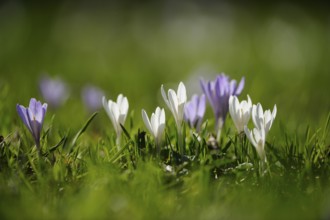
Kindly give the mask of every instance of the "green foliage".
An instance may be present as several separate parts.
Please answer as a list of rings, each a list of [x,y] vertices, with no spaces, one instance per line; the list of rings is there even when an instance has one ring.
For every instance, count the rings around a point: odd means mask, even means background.
[[[111,217],[117,219],[134,217],[138,219],[197,218],[239,218],[276,219],[284,217],[297,218],[318,218],[329,213],[325,201],[328,195],[329,171],[329,144],[327,135],[329,131],[329,115],[324,127],[313,132],[308,126],[304,136],[291,137],[287,135],[267,143],[266,150],[268,161],[267,173],[260,173],[259,160],[255,151],[243,134],[236,134],[228,128],[220,143],[214,143],[214,137],[208,133],[205,122],[202,133],[198,134],[187,128],[185,132],[186,155],[180,155],[175,147],[177,143],[174,122],[168,124],[165,135],[167,138],[161,152],[157,152],[154,142],[149,135],[139,130],[135,133],[129,132],[122,126],[125,137],[121,149],[117,150],[113,139],[108,139],[106,135],[95,139],[90,131],[86,130],[88,125],[92,125],[96,112],[85,123],[70,143],[71,149],[66,149],[67,136],[57,139],[49,129],[45,130],[42,142],[43,155],[39,155],[35,147],[18,134],[24,130],[19,129],[17,134],[1,138],[0,151],[0,170],[1,180],[0,184],[1,204],[0,212],[3,218],[15,218],[23,215],[28,218],[73,218],[82,219]],[[21,212],[14,212],[11,205]],[[90,133],[81,137],[82,132]],[[53,147],[50,143],[56,143]]]

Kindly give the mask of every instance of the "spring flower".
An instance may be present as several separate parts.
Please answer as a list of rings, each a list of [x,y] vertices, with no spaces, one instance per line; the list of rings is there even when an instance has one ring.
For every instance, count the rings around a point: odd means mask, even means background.
[[[174,117],[176,123],[178,134],[178,143],[181,154],[183,155],[185,150],[182,133],[182,123],[184,114],[184,110],[185,104],[187,100],[186,88],[182,82],[180,82],[178,87],[177,94],[174,90],[170,89],[168,91],[168,97],[165,92],[162,84],[161,89],[162,96],[166,104],[172,113]]]
[[[200,82],[203,91],[210,103],[212,107],[216,120],[216,128],[218,139],[219,139],[221,129],[225,121],[227,113],[229,109],[229,97],[232,95],[238,96],[242,91],[244,87],[244,76],[238,85],[236,81],[231,79],[226,75],[222,73],[216,77],[215,81],[204,82],[206,81],[202,80]]]
[[[173,115],[178,129],[181,129],[184,113],[184,107],[187,100],[186,89],[183,83],[181,81],[178,87],[177,94],[174,90],[170,89],[168,91],[168,95],[167,97],[162,84],[161,89],[162,96],[165,102],[172,113]]]
[[[128,112],[129,106],[127,98],[125,97],[121,94],[119,94],[115,103],[111,100],[106,100],[105,96],[103,96],[102,100],[103,106],[111,121],[116,132],[117,137],[116,142],[118,148],[120,148],[120,141],[122,129],[120,125],[124,125]]]
[[[237,129],[238,133],[244,132],[244,125],[245,127],[248,123],[250,119],[252,108],[252,103],[250,98],[247,94],[248,101],[244,100],[240,102],[236,96],[230,96],[229,101],[229,112],[235,125]]]
[[[102,105],[102,98],[104,95],[103,91],[96,87],[90,85],[83,87],[81,94],[82,99],[85,105],[90,112],[97,111]]]
[[[39,83],[40,90],[42,95],[49,105],[54,108],[58,108],[61,105],[68,99],[69,95],[69,90],[67,86],[61,79],[57,78],[53,79],[47,76],[43,76]]]
[[[196,128],[196,131],[199,132],[202,122],[205,113],[206,105],[206,101],[205,96],[203,93],[201,96],[195,95],[192,96],[191,100],[186,103],[184,110],[184,118],[188,123],[191,128]]]
[[[164,131],[165,127],[165,113],[164,109],[159,109],[161,108],[157,107],[154,114],[153,112],[149,121],[149,119],[147,114],[145,110],[143,108],[142,111],[142,117],[145,124],[150,133],[152,134],[155,139],[156,144],[158,148],[161,141],[162,135]]]
[[[252,112],[252,119],[255,126],[259,129],[261,129],[262,127],[266,130],[265,131],[266,136],[272,125],[277,113],[277,108],[275,104],[273,110],[274,111],[267,110],[264,112],[262,107],[260,103],[256,104],[258,105],[253,105]]]
[[[47,109],[47,105],[46,103],[42,104],[34,98],[31,98],[28,109],[23,106],[18,104],[17,103],[16,109],[21,119],[32,135],[35,141],[37,147],[40,152],[40,135],[44,119]]]
[[[276,105],[274,106],[272,114],[269,109],[264,112],[260,103],[256,104],[258,105],[253,105],[252,110],[252,117],[255,127],[251,132],[245,125],[244,130],[247,137],[255,148],[262,162],[266,162],[267,161],[265,152],[264,147],[265,147],[266,137],[269,131],[276,116],[277,110]]]

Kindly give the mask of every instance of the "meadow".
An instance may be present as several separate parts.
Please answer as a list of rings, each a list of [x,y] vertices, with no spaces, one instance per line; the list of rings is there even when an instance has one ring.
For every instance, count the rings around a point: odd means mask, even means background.
[[[330,153],[329,125],[330,121],[329,74],[330,43],[329,17],[324,9],[281,3],[266,8],[220,3],[213,7],[209,5],[170,3],[144,6],[134,5],[91,5],[86,2],[78,4],[63,1],[51,7],[17,2],[3,3],[0,7],[0,210],[0,219],[262,219],[330,219],[329,161]],[[238,81],[245,76],[245,86],[238,99],[243,100],[249,95],[254,104],[261,103],[265,110],[277,105],[277,114],[266,141],[267,170],[260,173],[260,159],[255,149],[244,135],[238,135],[232,119],[228,113],[219,142],[212,141],[216,121],[208,101],[200,135],[193,135],[188,123],[183,123],[185,154],[180,154],[175,120],[161,95],[161,85],[176,90],[180,81],[186,85],[188,100],[194,93],[203,94],[199,79],[212,80],[222,72]],[[40,155],[34,140],[15,109],[17,104],[27,106],[32,97],[45,103],[39,84],[43,76],[62,79],[68,85],[67,100],[57,107],[48,106],[41,133]],[[123,127],[121,147],[116,147],[116,133],[104,108],[88,111],[81,98],[81,92],[85,85],[95,85],[103,91],[107,99],[115,100],[121,92],[127,97],[129,104],[127,119]],[[157,152],[154,139],[143,122],[140,110],[145,109],[149,116],[157,106],[163,107],[167,116],[162,149]],[[251,119],[248,127],[254,127]]]

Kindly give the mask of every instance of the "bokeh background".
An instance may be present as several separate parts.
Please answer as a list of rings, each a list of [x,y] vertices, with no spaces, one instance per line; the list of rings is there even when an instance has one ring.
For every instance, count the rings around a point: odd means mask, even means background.
[[[242,97],[250,95],[254,103],[261,102],[265,108],[272,108],[276,102],[278,109],[277,123],[294,131],[308,124],[316,127],[323,121],[330,109],[329,89],[330,75],[330,17],[326,6],[315,3],[306,4],[284,1],[261,5],[255,3],[216,1],[190,2],[168,1],[164,2],[140,1],[103,2],[99,1],[56,1],[52,3],[42,3],[38,1],[6,1],[0,3],[0,86],[7,91],[2,101],[7,104],[1,108],[13,109],[13,114],[6,123],[19,120],[14,110],[16,103],[27,105],[30,97],[41,98],[38,83],[42,75],[56,76],[62,78],[70,87],[70,98],[61,108],[53,111],[59,124],[75,128],[79,128],[88,115],[82,104],[80,92],[84,85],[91,84],[99,87],[104,90],[108,98],[115,99],[120,92],[129,97],[130,109],[135,111],[133,117],[137,122],[141,121],[140,112],[143,107],[150,113],[157,106],[165,106],[160,95],[160,87],[163,83],[168,88],[175,88],[181,80],[187,85],[189,97],[194,93],[201,93],[199,78],[214,79],[217,73],[224,72],[233,78],[238,80],[245,75],[246,84]],[[103,110],[97,120],[107,120]],[[207,113],[212,116],[210,108]]]

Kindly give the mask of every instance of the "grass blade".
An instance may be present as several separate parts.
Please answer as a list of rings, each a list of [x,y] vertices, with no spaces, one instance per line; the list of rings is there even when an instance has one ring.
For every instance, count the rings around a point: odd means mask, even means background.
[[[73,139],[73,140],[71,144],[71,149],[76,143],[76,142],[81,135],[85,132],[89,125],[98,113],[99,112],[94,112],[92,115],[87,121],[84,125],[77,133]]]

